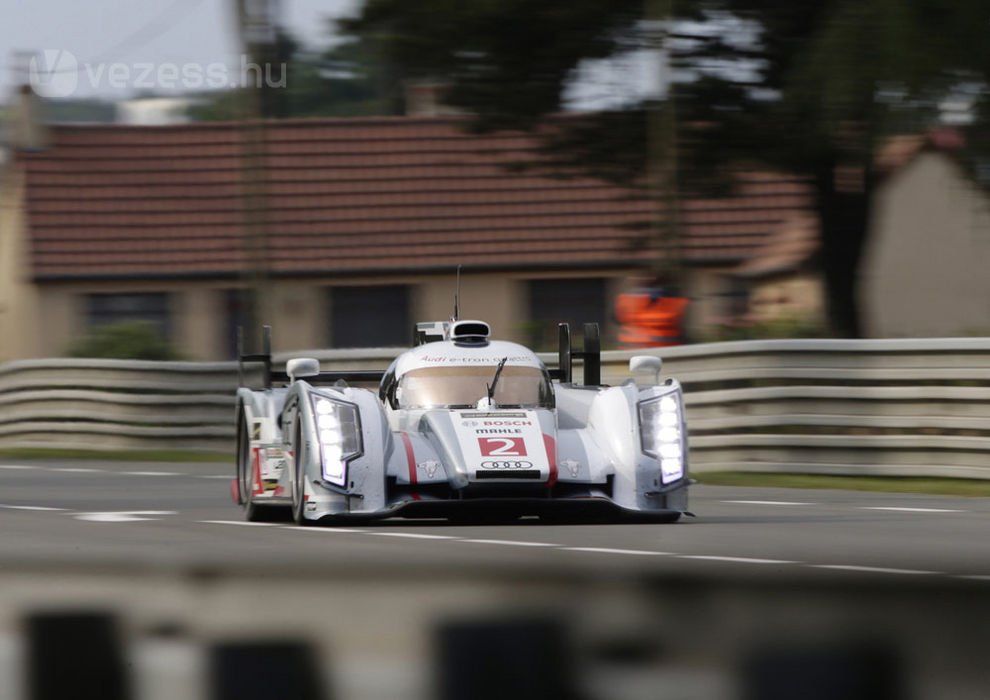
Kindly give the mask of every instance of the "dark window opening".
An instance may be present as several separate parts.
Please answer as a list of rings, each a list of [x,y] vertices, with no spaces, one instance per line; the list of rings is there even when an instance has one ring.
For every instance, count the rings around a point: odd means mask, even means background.
[[[249,318],[249,290],[236,289],[224,290],[224,321],[225,325],[224,350],[227,358],[236,359],[238,352],[239,333],[249,333],[247,326]],[[249,352],[250,338],[243,338],[244,352]]]
[[[87,329],[92,330],[105,325],[135,321],[149,322],[156,328],[163,339],[170,339],[171,328],[168,293],[134,293],[132,294],[91,294],[87,296]]]
[[[601,278],[581,278],[577,279],[559,279],[531,280],[528,284],[529,310],[529,342],[533,348],[542,351],[555,349],[557,344],[557,323],[570,323],[572,337],[580,338],[584,323],[598,323],[604,335],[607,318],[607,297],[606,280]]]
[[[412,328],[410,309],[410,288],[404,284],[362,287],[336,287],[330,290],[330,317],[331,346],[337,348],[384,347],[409,346],[411,342]]]

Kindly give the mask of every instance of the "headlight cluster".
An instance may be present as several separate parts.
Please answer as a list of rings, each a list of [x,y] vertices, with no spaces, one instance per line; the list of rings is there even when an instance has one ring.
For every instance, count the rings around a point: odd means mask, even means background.
[[[662,482],[666,485],[684,477],[683,433],[682,408],[678,394],[669,394],[664,396],[639,402],[640,427],[643,452],[657,459],[660,464]]]
[[[321,454],[323,478],[332,483],[345,488],[347,481],[346,467],[348,461],[362,453],[361,432],[357,405],[316,395],[311,395],[314,418]]]

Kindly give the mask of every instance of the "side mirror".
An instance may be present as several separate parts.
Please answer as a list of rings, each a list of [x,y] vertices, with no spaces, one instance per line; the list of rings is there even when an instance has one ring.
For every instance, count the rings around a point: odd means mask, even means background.
[[[629,370],[632,374],[649,371],[654,373],[654,383],[658,385],[660,373],[662,366],[662,359],[658,357],[649,355],[632,356],[629,361]]]
[[[288,361],[286,367],[286,372],[292,382],[300,378],[317,376],[320,372],[320,365],[319,360],[312,358],[295,358]]]

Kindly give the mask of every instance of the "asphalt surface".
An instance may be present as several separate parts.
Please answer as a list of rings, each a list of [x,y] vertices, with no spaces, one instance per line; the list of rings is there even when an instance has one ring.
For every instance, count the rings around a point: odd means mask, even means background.
[[[144,464],[109,462],[7,461],[0,464],[0,561],[12,565],[71,564],[170,567],[287,567],[298,570],[373,566],[409,570],[434,566],[458,566],[473,572],[593,572],[605,569],[665,574],[768,575],[853,579],[906,577],[990,582],[990,499],[844,491],[693,486],[690,516],[675,524],[548,524],[530,520],[500,525],[451,525],[443,521],[394,520],[341,527],[295,527],[290,524],[247,524],[229,496],[230,469],[222,464]]]

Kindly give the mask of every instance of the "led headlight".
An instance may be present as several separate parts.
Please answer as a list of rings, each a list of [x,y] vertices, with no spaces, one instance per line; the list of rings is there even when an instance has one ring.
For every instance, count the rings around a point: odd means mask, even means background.
[[[679,394],[669,394],[664,396],[639,402],[639,412],[640,430],[643,452],[659,461],[662,481],[666,485],[684,477],[683,431],[682,408]]]
[[[320,450],[323,479],[345,488],[347,481],[347,462],[362,453],[362,446],[359,413],[355,404],[314,394],[311,397],[314,418]]]

